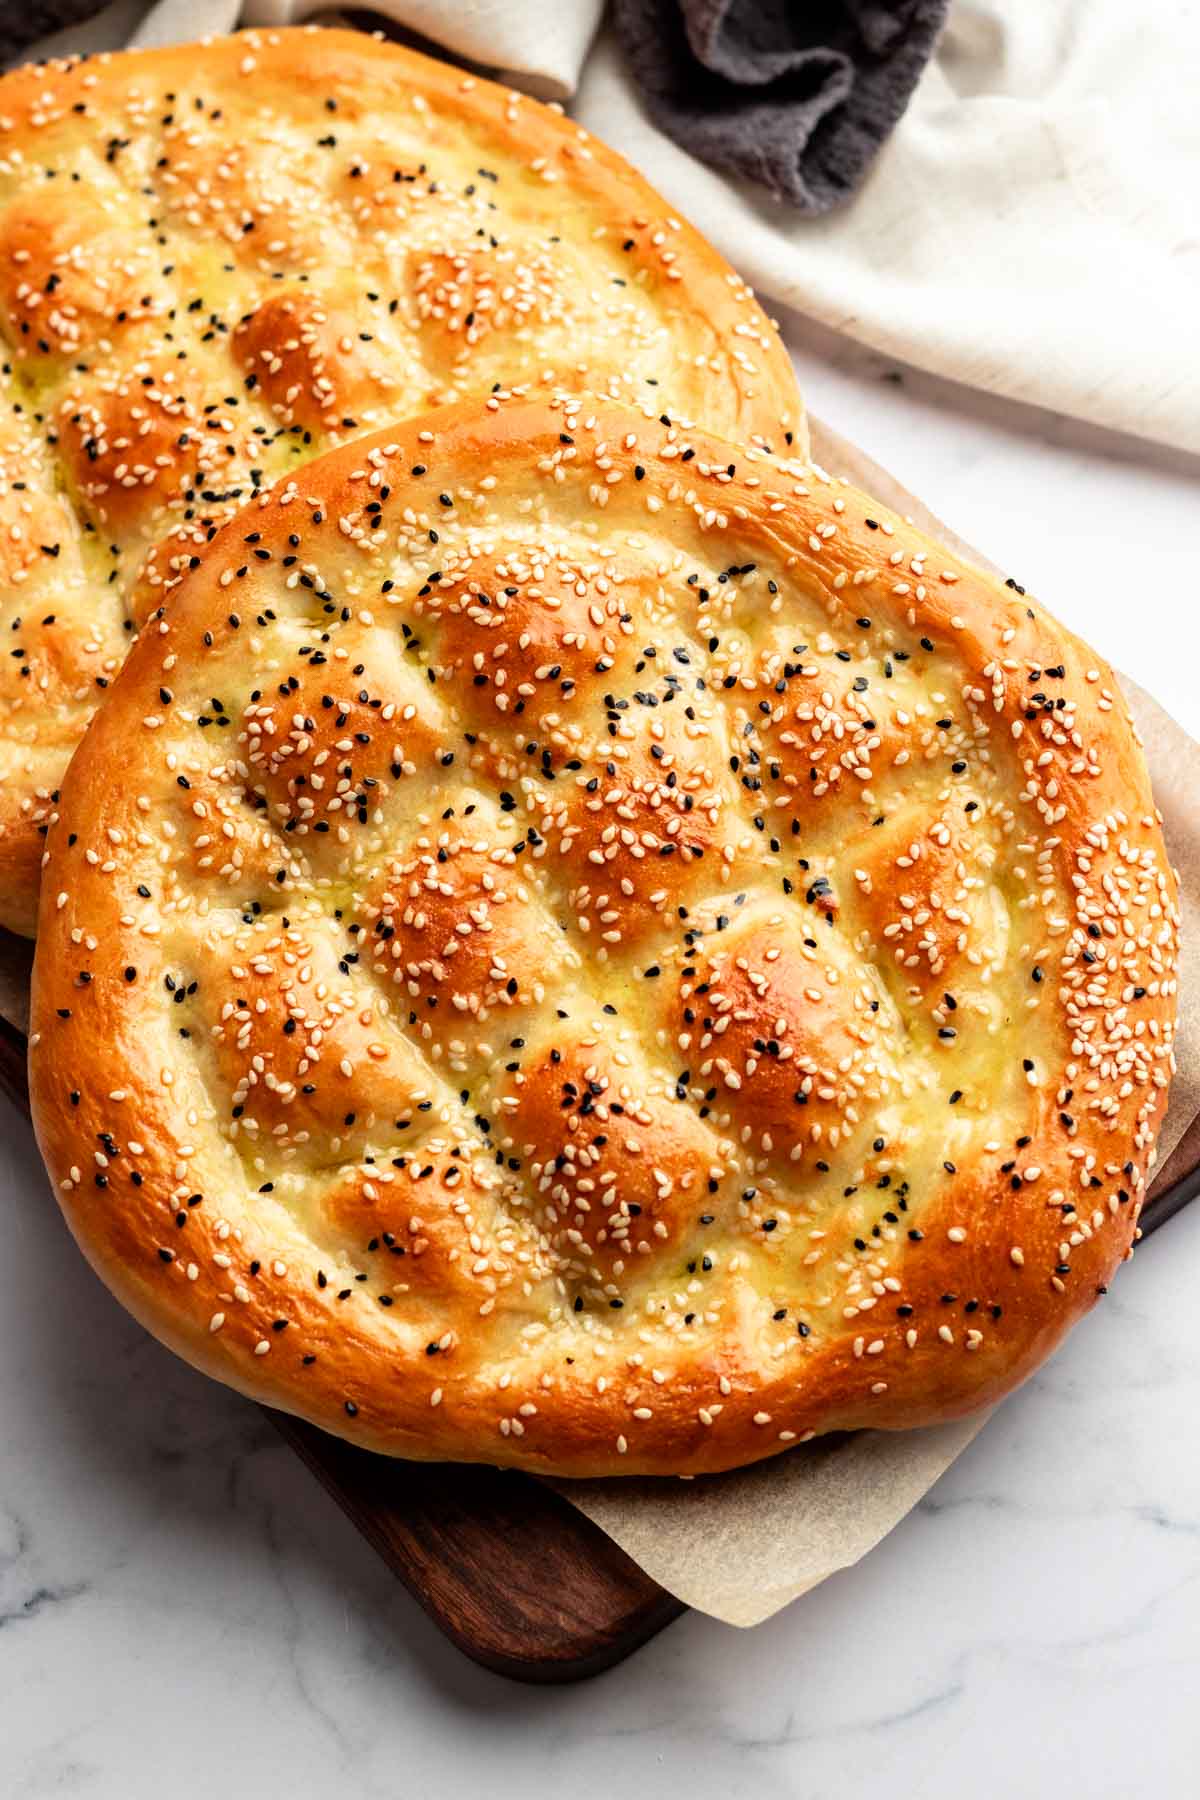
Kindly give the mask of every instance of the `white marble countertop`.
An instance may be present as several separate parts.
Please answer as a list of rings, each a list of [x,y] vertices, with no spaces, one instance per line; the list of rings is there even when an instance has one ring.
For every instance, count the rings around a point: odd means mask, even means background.
[[[476,1669],[446,1644],[255,1409],[172,1359],[120,1312],[75,1253],[41,1173],[28,1127],[5,1109],[0,1155],[6,1246],[0,1273],[0,1795],[189,1800],[207,1794],[405,1796],[568,1793],[575,1800],[627,1791],[721,1797],[780,1795],[862,1800],[952,1796],[1192,1797],[1200,1748],[1200,1347],[1192,1315],[1200,1254],[1200,1203],[1151,1240],[1052,1364],[1007,1405],[913,1515],[863,1563],[750,1633],[688,1615],[616,1672],[571,1690],[524,1690]],[[1196,467],[908,374],[898,381],[862,350],[793,330],[808,400],[1200,732],[1200,696],[1187,649],[1200,649],[1194,564],[1179,546],[1198,516]]]

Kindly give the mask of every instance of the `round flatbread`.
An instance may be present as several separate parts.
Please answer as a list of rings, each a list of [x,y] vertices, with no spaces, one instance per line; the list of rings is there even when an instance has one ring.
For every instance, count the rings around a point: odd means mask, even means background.
[[[749,1462],[826,1429],[930,1423],[996,1400],[1092,1305],[1130,1245],[1172,1070],[1178,899],[1140,749],[1110,669],[1021,590],[979,573],[848,485],[587,399],[445,410],[334,452],[261,497],[219,533],[140,640],[72,765],[50,836],[35,973],[31,1070],[38,1136],[72,1228],[102,1276],[147,1326],[196,1364],[246,1392],[391,1454],[504,1461],[564,1474],[687,1473]]]
[[[594,389],[783,450],[803,434],[802,412],[787,354],[743,281],[626,163],[554,109],[362,33],[299,28],[18,70],[0,79],[0,331],[7,345],[0,380],[0,608],[7,651],[0,676],[0,925],[32,932],[43,841],[66,763],[145,616],[164,600],[221,518],[325,446],[469,393]]]

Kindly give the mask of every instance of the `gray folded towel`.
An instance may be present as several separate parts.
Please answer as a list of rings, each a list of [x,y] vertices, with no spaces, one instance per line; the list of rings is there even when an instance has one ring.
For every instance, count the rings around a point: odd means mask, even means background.
[[[950,0],[614,0],[613,20],[629,67],[657,125],[699,159],[760,184],[804,213],[820,214],[846,200],[862,180],[872,159],[901,116],[936,43]]]
[[[687,150],[708,163],[759,183],[803,213],[824,213],[850,196],[900,116],[933,49],[950,0],[613,0],[613,18],[631,72],[657,124]],[[0,0],[0,63],[12,59],[26,43],[96,12],[104,0]],[[204,0],[196,0],[196,30],[206,29]]]
[[[105,0],[0,0],[0,67],[12,60],[28,45],[45,36],[71,25],[80,23],[99,11]]]

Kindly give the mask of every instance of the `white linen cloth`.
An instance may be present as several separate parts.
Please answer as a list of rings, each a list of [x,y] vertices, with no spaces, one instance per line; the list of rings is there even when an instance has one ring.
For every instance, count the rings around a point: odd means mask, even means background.
[[[598,32],[604,0],[374,0],[375,11],[546,98],[568,99],[579,121],[620,149],[707,234],[761,293],[895,358],[1001,395],[1200,454],[1200,199],[1200,109],[1194,90],[1200,63],[1200,0],[1164,0],[1148,11],[1119,0],[1060,0],[1048,7],[1017,0],[959,0],[911,104],[852,203],[822,219],[800,218],[756,188],[708,169],[668,140],[645,115],[611,38]],[[158,0],[133,40],[164,43],[232,27],[239,0]],[[145,5],[119,0],[100,20],[64,38],[93,45],[124,42]],[[314,0],[244,0],[243,23],[278,24],[314,15]]]

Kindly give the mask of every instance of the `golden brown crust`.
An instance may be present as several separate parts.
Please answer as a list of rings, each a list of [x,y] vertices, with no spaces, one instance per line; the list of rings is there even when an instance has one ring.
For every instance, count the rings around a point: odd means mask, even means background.
[[[71,1227],[102,1276],[153,1331],[219,1378],[377,1449],[580,1474],[720,1470],[832,1428],[915,1426],[994,1401],[1030,1371],[1103,1288],[1130,1245],[1172,1072],[1178,901],[1140,750],[1110,669],[1020,590],[983,575],[841,482],[587,399],[447,409],[329,454],[223,528],[139,642],[73,763],[50,839],[35,975],[31,1069],[36,1128]]]
[[[779,448],[804,441],[802,410],[785,349],[741,279],[623,160],[551,108],[362,33],[301,28],[18,70],[0,78],[0,596],[15,641],[0,678],[0,925],[32,932],[43,838],[63,769],[139,623],[166,598],[214,526],[255,491],[334,443],[472,392],[594,389]]]

